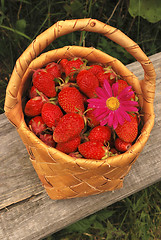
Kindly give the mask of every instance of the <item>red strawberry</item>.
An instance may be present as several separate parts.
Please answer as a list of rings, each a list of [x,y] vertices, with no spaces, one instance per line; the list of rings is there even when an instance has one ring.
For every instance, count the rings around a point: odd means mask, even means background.
[[[72,112],[76,112],[80,111],[84,112],[84,105],[83,98],[81,94],[77,88],[73,87],[66,87],[62,89],[58,95],[58,101],[63,110],[67,113]]]
[[[60,150],[60,151],[65,153],[68,154],[76,151],[78,147],[79,143],[80,145],[81,137],[79,136],[75,137],[74,139],[70,140],[67,142],[59,142],[56,147],[56,149]]]
[[[44,131],[45,131],[46,127],[47,127],[44,122],[41,116],[37,116],[33,118],[29,121],[29,128],[37,135],[38,135]]]
[[[135,114],[131,115],[130,113],[129,115],[131,119],[131,120],[129,123],[126,119],[123,125],[120,125],[120,123],[116,129],[115,128],[116,133],[120,139],[121,139],[126,142],[130,142],[132,143],[136,138],[138,134],[138,122],[137,115]]]
[[[68,155],[74,158],[82,158],[83,156],[77,151],[75,152],[68,153],[70,154]]]
[[[51,103],[45,103],[42,108],[41,114],[44,121],[49,128],[56,127],[56,126],[61,118],[63,117],[63,114],[59,106],[55,105]]]
[[[118,137],[115,141],[115,148],[120,152],[124,152],[128,150],[132,145],[130,142],[126,142],[122,140],[119,138]]]
[[[127,82],[125,80],[119,79],[118,82],[118,94],[127,87],[129,86]],[[131,98],[135,99],[135,94],[133,94]],[[129,90],[129,91],[133,91],[131,90],[133,89]]]
[[[51,63],[49,63],[45,68],[49,74],[50,73],[52,76],[53,74],[53,78],[57,78],[61,77],[61,68],[57,63],[53,62]]]
[[[128,87],[128,85],[126,81],[121,79],[118,79],[117,83],[118,81],[118,95],[124,88]]]
[[[76,58],[78,59],[74,59],[69,61],[65,64],[65,73],[67,78],[69,76],[70,77],[70,81],[75,81],[76,77],[76,73],[77,75],[79,68],[80,70],[81,65],[82,65],[84,64],[82,60],[80,58]]]
[[[54,147],[55,147],[55,142],[54,142],[52,134],[40,134],[40,138],[43,142],[49,146]]]
[[[42,99],[42,97],[40,96],[36,96],[38,97],[35,97],[27,101],[27,103],[26,103],[24,111],[27,116],[33,117],[41,114],[41,110],[43,105],[46,100]]]
[[[93,128],[90,132],[88,138],[91,141],[98,141],[104,143],[102,144],[106,144],[111,138],[111,129],[107,126],[97,126]]]
[[[100,72],[103,72],[104,70],[102,66],[101,65],[93,64],[94,65],[90,65],[90,69],[87,70],[91,72],[94,74],[95,75],[96,75]]]
[[[99,82],[97,77],[91,72],[87,70],[83,70],[79,72],[76,79],[78,85],[80,90],[88,97],[91,98],[95,97],[96,95],[95,89],[99,86]]]
[[[88,100],[87,96],[82,93],[81,93],[83,100],[84,105],[86,106],[88,104],[87,100]]]
[[[116,76],[113,72],[109,72],[103,71],[105,72],[100,71],[102,72],[98,72],[97,77],[99,81],[100,86],[103,87],[103,84],[105,79],[108,81],[111,86],[113,86],[111,85],[115,82]]]
[[[61,118],[56,127],[53,133],[53,138],[55,142],[66,142],[74,138],[79,135],[84,128],[84,122],[83,117],[76,113],[67,113]]]
[[[32,86],[29,93],[29,97],[32,98],[39,96],[41,96],[43,101],[44,102],[48,102],[49,100],[43,93],[38,91],[35,87],[36,86]]]
[[[54,78],[52,74],[47,72],[47,70],[43,69],[39,69],[35,71],[32,78],[33,84],[38,90],[39,91],[43,93],[48,97],[55,97],[56,95],[55,85]]]
[[[35,98],[33,97],[39,96],[39,95],[35,86],[32,86],[29,92],[29,97],[31,98]]]
[[[114,148],[111,148],[110,151],[113,155],[118,155],[118,151]]]
[[[88,107],[87,109],[88,111],[86,113],[87,122],[88,126],[93,127],[94,127],[100,124],[100,123],[96,118],[93,112],[94,110]]]
[[[99,159],[97,160],[101,159],[106,156],[106,155],[108,151],[108,150],[103,144],[103,143],[96,141],[97,142],[93,141],[87,141],[89,142],[85,142],[79,145],[78,148],[79,151],[85,158],[90,159]]]
[[[61,70],[64,74],[65,70],[65,67],[68,62],[68,60],[66,59],[62,59],[59,63],[59,65],[61,66]]]

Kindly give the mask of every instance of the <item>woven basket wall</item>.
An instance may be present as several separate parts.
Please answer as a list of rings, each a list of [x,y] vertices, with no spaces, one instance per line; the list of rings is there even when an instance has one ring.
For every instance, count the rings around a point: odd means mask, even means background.
[[[122,187],[124,178],[139,155],[148,139],[154,123],[154,117],[153,103],[155,91],[155,73],[154,68],[151,62],[138,45],[119,30],[94,19],[79,19],[73,20],[59,21],[37,37],[27,49],[23,53],[16,62],[13,72],[6,90],[5,109],[5,114],[11,122],[16,128],[20,136],[28,151],[32,164],[51,199],[62,199],[80,197],[102,193],[107,191],[111,191]],[[40,68],[53,61],[56,61],[62,58],[72,58],[79,57],[85,58],[90,62],[98,62],[110,65],[117,74],[120,75],[132,86],[139,98],[139,102],[143,116],[144,125],[140,135],[133,146],[126,152],[117,156],[111,157],[105,160],[95,160],[79,158],[73,158],[45,144],[33,133],[29,129],[24,119],[23,107],[24,97],[29,87],[33,70]],[[90,48],[75,46],[66,46],[62,48],[46,52],[38,56],[50,43],[59,37],[75,31],[86,31],[98,33],[103,35],[125,48],[142,66],[144,73],[144,79],[141,81],[120,62],[119,60],[92,47]]]

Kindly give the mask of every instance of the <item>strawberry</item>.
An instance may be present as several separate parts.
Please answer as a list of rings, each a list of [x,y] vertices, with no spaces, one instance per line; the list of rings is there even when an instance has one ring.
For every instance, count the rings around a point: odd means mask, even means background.
[[[61,66],[61,70],[63,74],[65,71],[66,63],[67,65],[68,61],[67,59],[61,59],[61,62],[60,60],[59,65]]]
[[[48,97],[46,97],[43,93],[38,91],[35,87],[36,86],[32,86],[29,92],[29,97],[32,98],[39,96],[41,96],[44,103],[45,101],[48,102],[49,101]]]
[[[79,111],[84,112],[84,105],[83,98],[81,94],[77,88],[73,87],[66,87],[62,89],[58,95],[58,101],[63,110],[67,113],[72,112],[77,112]]]
[[[29,128],[37,135],[41,134],[44,130],[45,132],[46,127],[47,127],[44,122],[41,116],[37,116],[33,118],[29,121]]]
[[[54,62],[50,63],[44,68],[48,71],[46,72],[49,73],[54,77],[52,78],[57,78],[61,77],[61,69],[60,65]]]
[[[127,87],[129,86],[127,82],[125,80],[119,79],[118,80],[118,94]],[[130,99],[133,98],[131,99],[135,99],[135,94],[133,94]],[[131,91],[132,91],[132,89],[128,90]]]
[[[130,142],[126,142],[119,138],[116,138],[115,143],[115,148],[120,152],[124,152],[128,150],[132,145]]]
[[[117,152],[116,148],[111,148],[110,151],[113,155],[118,155],[118,150]]]
[[[53,104],[48,102],[49,103],[45,103],[42,108],[41,114],[44,121],[49,128],[51,128],[56,127],[56,126],[61,118],[63,117],[63,113],[60,108],[59,106]]]
[[[103,72],[104,70],[102,66],[100,65],[94,64],[89,66],[91,67],[88,69],[88,71],[94,73],[92,74],[96,75],[100,72]]]
[[[124,88],[128,87],[128,85],[126,81],[122,79],[118,79],[117,83],[118,81],[118,95]]]
[[[45,69],[39,69],[35,71],[32,78],[33,84],[38,90],[39,91],[43,93],[48,97],[54,97],[56,96],[56,92],[54,78],[52,74],[47,72],[47,70]]]
[[[55,142],[54,142],[52,134],[44,133],[46,134],[40,134],[40,138],[43,142],[49,146],[54,147],[55,147]]]
[[[29,92],[29,97],[32,98],[39,96],[39,95],[35,86],[32,86]]]
[[[58,149],[58,150],[67,154],[69,154],[76,151],[78,147],[79,144],[80,146],[81,138],[82,137],[78,136],[74,138],[73,139],[68,141],[69,142],[61,142],[57,143],[56,149]]]
[[[84,121],[82,116],[77,113],[67,113],[61,118],[56,127],[54,130],[53,134],[53,138],[55,142],[66,142],[74,138],[79,135],[84,128]]]
[[[78,85],[80,90],[88,97],[91,98],[95,97],[96,95],[95,89],[99,86],[99,82],[97,77],[91,72],[87,70],[83,70],[79,72],[76,79]]]
[[[93,127],[94,127],[100,124],[100,123],[96,118],[93,112],[94,110],[88,107],[87,109],[86,116],[88,126]]]
[[[81,93],[83,100],[84,105],[87,106],[88,102],[86,101],[88,100],[87,96],[82,93]]]
[[[90,132],[88,138],[91,141],[98,141],[104,143],[102,144],[106,144],[111,138],[111,129],[107,126],[99,126],[101,125],[94,127]]]
[[[75,81],[76,77],[76,75],[78,72],[81,66],[82,65],[84,64],[82,60],[79,58],[75,59],[73,59],[69,61],[65,64],[65,74],[67,78],[69,76],[70,77],[70,81]]]
[[[129,114],[131,120],[130,122],[126,120],[125,120],[123,125],[121,125],[119,124],[115,130],[116,133],[120,139],[126,142],[130,142],[131,143],[136,139],[138,132],[138,122],[137,115],[135,114]]]
[[[98,141],[88,141],[86,142],[85,142],[79,145],[78,148],[79,152],[86,158],[89,159],[99,159],[97,160],[104,158],[106,155],[108,151],[108,149],[103,145],[104,144]]]
[[[100,87],[103,87],[103,84],[105,79],[108,80],[109,83],[112,87],[112,85],[115,81],[116,77],[116,75],[112,72],[101,71],[96,74],[98,75],[96,75],[99,81]]]
[[[75,152],[68,153],[70,154],[68,155],[74,158],[83,158],[83,156],[77,151]]]
[[[24,111],[27,116],[33,117],[41,114],[41,110],[43,105],[46,100],[45,100],[40,96],[36,96],[38,97],[35,97],[31,99],[28,100],[25,106],[25,107]]]

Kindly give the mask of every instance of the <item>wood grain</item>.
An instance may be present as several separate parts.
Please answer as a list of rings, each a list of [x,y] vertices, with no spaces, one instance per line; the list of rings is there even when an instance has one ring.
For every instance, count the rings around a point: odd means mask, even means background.
[[[21,239],[25,240],[40,239],[57,231],[85,217],[126,197],[161,180],[161,161],[160,157],[161,153],[161,134],[160,130],[161,124],[161,102],[160,98],[161,90],[161,53],[159,53],[150,57],[150,58],[154,65],[157,74],[154,110],[156,115],[155,124],[150,137],[143,151],[129,173],[125,178],[123,188],[114,192],[110,192],[90,197],[56,201],[49,199],[36,174],[28,158],[27,152],[15,128],[8,121],[4,114],[0,114],[0,137],[1,141],[0,146],[0,216],[0,239],[7,240],[14,240]],[[138,62],[128,65],[128,67],[139,79],[143,79],[143,71],[139,63]]]

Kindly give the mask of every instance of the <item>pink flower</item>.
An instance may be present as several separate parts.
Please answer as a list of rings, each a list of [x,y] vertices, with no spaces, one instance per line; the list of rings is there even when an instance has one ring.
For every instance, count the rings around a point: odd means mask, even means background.
[[[123,125],[123,124],[125,120],[130,121],[131,121],[130,117],[128,113],[129,112],[138,112],[138,107],[137,109],[138,102],[134,101],[130,99],[134,92],[129,90],[133,87],[129,86],[124,89],[118,94],[118,84],[117,82],[112,85],[112,88],[106,79],[104,82],[103,88],[99,87],[96,88],[96,93],[98,97],[99,98],[92,98],[87,100],[89,104],[88,107],[94,109],[93,113],[98,121],[99,121],[101,126],[108,124],[108,126],[112,127],[115,129],[117,128],[118,124]]]

